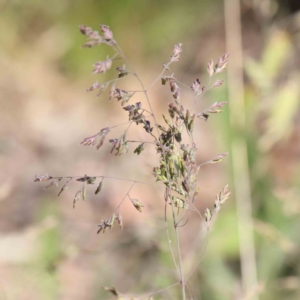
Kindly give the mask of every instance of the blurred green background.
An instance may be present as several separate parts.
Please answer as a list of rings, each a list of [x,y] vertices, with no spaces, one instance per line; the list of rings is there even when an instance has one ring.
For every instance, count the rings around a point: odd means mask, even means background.
[[[141,215],[128,202],[123,206],[124,228],[123,232],[116,228],[104,235],[97,236],[97,224],[111,214],[131,185],[127,182],[105,180],[103,192],[96,196],[88,190],[88,200],[72,209],[72,200],[79,186],[74,183],[60,198],[56,197],[59,190],[54,188],[44,191],[42,184],[33,184],[34,175],[47,172],[53,176],[68,175],[107,175],[153,182],[152,167],[158,162],[154,150],[148,149],[138,157],[131,152],[118,158],[109,155],[109,144],[97,151],[79,145],[83,138],[94,134],[104,127],[127,121],[127,115],[115,101],[109,102],[107,92],[97,99],[96,93],[85,93],[86,89],[96,81],[103,82],[114,77],[116,64],[108,74],[92,75],[92,64],[112,53],[107,46],[86,49],[80,48],[86,39],[79,33],[78,26],[84,24],[98,30],[100,24],[107,24],[114,31],[114,36],[147,85],[156,78],[172,53],[173,45],[180,42],[184,45],[181,60],[171,68],[178,79],[190,86],[197,77],[205,85],[208,80],[206,69],[207,63],[211,58],[215,60],[227,51],[228,39],[236,37],[226,31],[230,19],[224,17],[224,2],[220,0],[184,1],[134,0],[84,1],[1,0],[0,75],[0,300],[55,299],[89,300],[114,298],[101,287],[114,286],[123,293],[141,298],[151,292],[172,284],[178,280],[169,251],[163,220],[163,189],[137,184],[131,194],[144,202],[145,208]],[[187,287],[195,299],[273,299],[300,300],[300,167],[300,84],[299,52],[300,44],[300,5],[298,0],[240,0],[243,53],[242,78],[245,103],[241,116],[246,115],[243,127],[235,128],[230,121],[230,105],[226,106],[222,114],[211,116],[208,122],[197,121],[198,162],[212,159],[217,153],[229,151],[230,157],[220,164],[204,166],[199,176],[200,193],[197,204],[200,210],[213,206],[215,194],[228,183],[233,194],[219,215],[211,230],[207,250],[205,233],[200,230],[197,218],[181,229],[185,273],[205,255]],[[257,269],[257,282],[246,294],[242,292],[243,278],[238,228],[242,225],[236,207],[235,183],[242,179],[233,171],[234,162],[244,161],[248,167],[243,170],[250,185],[250,194],[256,259],[252,268]],[[224,71],[218,78],[225,80],[225,84],[205,94],[199,105],[200,112],[214,102],[231,101],[227,92],[234,89],[234,81],[228,82]],[[159,116],[172,99],[168,86],[163,87],[158,83],[151,91],[150,96],[156,112]],[[179,287],[174,287],[153,299],[181,299]],[[235,140],[245,143],[247,150],[246,156],[232,155],[231,148]],[[191,104],[193,95],[189,90],[182,89],[183,100]],[[137,88],[135,81],[127,79],[121,87],[131,89]],[[122,127],[113,132],[109,138],[117,137],[122,132]],[[232,61],[241,53],[233,52],[229,53]],[[136,131],[136,136],[144,140],[144,133]]]

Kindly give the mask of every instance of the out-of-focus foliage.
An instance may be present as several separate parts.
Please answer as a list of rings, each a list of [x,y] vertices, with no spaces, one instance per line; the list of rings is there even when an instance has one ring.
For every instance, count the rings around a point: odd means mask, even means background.
[[[296,117],[299,110],[300,101],[299,100],[300,95],[299,78],[299,70],[291,68],[286,64],[292,64],[295,59],[295,55],[290,35],[286,32],[277,30],[271,33],[264,50],[262,54],[262,59],[258,61],[248,58],[246,65],[246,71],[254,85],[264,100],[258,107],[259,111],[255,113],[263,113],[267,116],[264,121],[264,131],[260,138],[259,144],[263,151],[269,150],[274,144],[290,137],[293,131]]]
[[[259,59],[247,58],[245,71],[250,80],[248,92],[248,97],[250,121],[257,131],[250,133],[254,137],[249,140],[249,155],[254,198],[257,203],[257,217],[254,221],[258,237],[258,268],[260,279],[266,283],[262,295],[263,299],[271,299],[278,296],[288,299],[296,299],[299,294],[299,260],[298,258],[300,237],[295,228],[300,227],[299,218],[292,217],[286,213],[285,208],[291,206],[297,197],[290,198],[283,196],[298,189],[297,184],[293,177],[297,176],[299,164],[299,118],[300,96],[299,80],[300,72],[297,62],[297,52],[295,45],[297,38],[279,26],[270,31]],[[299,215],[299,210],[294,212]]]

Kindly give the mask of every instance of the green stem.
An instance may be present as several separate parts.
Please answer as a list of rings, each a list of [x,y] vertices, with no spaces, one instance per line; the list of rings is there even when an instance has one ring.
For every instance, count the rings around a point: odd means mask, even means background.
[[[173,204],[171,201],[172,204],[173,218],[174,227],[176,235],[177,244],[178,252],[179,268],[181,280],[180,285],[181,283],[182,289],[182,300],[186,300],[185,287],[183,270],[182,266],[182,262],[180,244],[179,234],[176,221],[176,217]],[[117,48],[121,56],[128,64],[131,68],[134,73],[135,76],[139,82],[143,90],[150,110],[154,121],[158,136],[159,137],[160,135],[158,126],[154,112],[146,89],[142,81],[131,64],[125,56],[119,46],[117,44]],[[166,165],[167,166],[165,153],[163,144],[162,146],[163,155],[163,160],[165,161]],[[163,69],[162,74],[164,73],[170,63],[168,63],[167,66],[164,66],[164,71]],[[169,183],[171,181],[170,179],[169,172],[167,172],[168,179]],[[170,192],[170,191],[169,187],[168,190],[168,196]],[[153,82],[155,83],[158,79],[157,79]],[[157,142],[158,139],[159,138],[155,138]],[[156,137],[152,133],[151,133],[154,137]]]
[[[181,250],[180,243],[179,232],[175,210],[173,201],[171,201],[172,212],[174,228],[176,237],[178,253],[179,269],[180,273],[180,277],[181,281],[180,282],[182,289],[182,299],[185,300],[186,298],[185,289],[185,285],[183,269],[182,264]],[[170,188],[168,188],[168,198],[170,195]]]

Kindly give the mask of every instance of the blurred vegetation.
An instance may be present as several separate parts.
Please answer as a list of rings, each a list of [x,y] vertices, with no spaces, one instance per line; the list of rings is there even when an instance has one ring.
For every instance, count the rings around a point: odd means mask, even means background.
[[[31,184],[34,174],[48,171],[60,174],[94,172],[120,174],[124,177],[149,179],[151,171],[146,158],[138,158],[138,163],[133,163],[135,156],[128,154],[127,160],[114,162],[105,151],[95,153],[94,149],[83,149],[78,146],[79,141],[108,123],[118,123],[125,115],[118,114],[115,106],[107,101],[83,92],[96,80],[90,73],[93,62],[106,58],[107,48],[82,49],[83,39],[78,30],[79,25],[84,24],[96,28],[100,23],[109,25],[122,48],[147,81],[159,74],[162,64],[171,53],[174,44],[180,42],[184,45],[182,58],[175,70],[180,80],[190,85],[197,77],[206,82],[206,63],[212,58],[216,59],[226,51],[225,42],[223,2],[219,0],[161,1],[157,0],[111,1],[90,0],[78,1],[7,0],[0,3],[2,32],[0,38],[1,135],[0,152],[1,175],[0,194],[0,226],[1,238],[0,299],[87,299],[109,299],[110,295],[101,286],[113,286],[125,293],[140,295],[163,288],[177,280],[164,229],[160,192],[142,187],[136,193],[147,200],[148,206],[142,217],[128,207],[124,231],[113,230],[104,236],[96,236],[97,224],[115,206],[124,186],[107,184],[104,195],[85,204],[73,211],[71,203],[73,195],[72,186],[63,198],[56,200],[56,193],[42,191],[41,186]],[[242,5],[242,20],[245,66],[244,70],[247,128],[242,134],[246,138],[254,215],[255,237],[259,286],[252,292],[264,300],[279,299],[295,300],[300,298],[300,201],[299,197],[300,171],[300,85],[299,51],[300,43],[299,1],[243,0]],[[205,256],[189,284],[194,299],[243,299],[240,293],[241,277],[235,199],[233,195],[213,226]],[[211,117],[208,123],[198,123],[200,132],[199,141],[204,140],[199,159],[204,160],[229,149],[236,130],[229,125],[229,112],[226,108],[223,114]],[[200,176],[200,210],[213,205],[214,196],[227,182],[232,186],[231,162],[228,160],[214,168],[206,168]],[[204,100],[203,108],[214,101],[227,101],[227,90],[225,86],[208,93]],[[192,220],[184,239],[183,252],[188,253],[198,225]],[[152,97],[157,103],[156,110],[162,109],[160,104],[170,95],[159,87]],[[153,299],[179,299],[179,287],[174,287]],[[206,238],[203,234],[197,255],[186,256],[186,260],[201,258],[205,248]]]

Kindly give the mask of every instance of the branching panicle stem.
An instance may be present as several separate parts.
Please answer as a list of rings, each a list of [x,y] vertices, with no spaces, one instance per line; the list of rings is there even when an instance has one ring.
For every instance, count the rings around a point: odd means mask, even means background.
[[[128,125],[122,135],[118,138],[108,139],[112,147],[110,153],[118,156],[127,153],[129,148],[129,144],[140,143],[134,152],[139,155],[144,149],[144,144],[151,144],[155,146],[160,159],[159,166],[154,167],[153,171],[156,181],[160,181],[165,187],[165,206],[164,210],[165,226],[169,247],[174,264],[180,278],[178,282],[168,287],[141,299],[153,296],[177,285],[181,286],[182,300],[186,300],[186,287],[191,296],[191,292],[186,284],[199,262],[186,278],[184,272],[183,259],[180,240],[180,230],[186,226],[193,212],[197,213],[208,232],[212,221],[219,211],[221,206],[229,197],[227,186],[216,196],[214,210],[206,209],[204,218],[194,204],[198,193],[197,176],[201,166],[220,162],[228,153],[220,153],[213,159],[199,165],[196,162],[197,147],[194,141],[193,132],[196,117],[207,121],[209,114],[219,113],[225,102],[215,103],[203,112],[197,113],[185,108],[181,103],[181,90],[179,85],[194,92],[194,109],[198,98],[211,88],[219,86],[224,82],[220,80],[211,85],[211,78],[225,69],[228,61],[228,54],[224,54],[215,65],[212,59],[208,65],[207,70],[210,78],[208,88],[202,87],[199,78],[195,80],[191,86],[185,84],[177,80],[174,75],[166,76],[166,71],[170,71],[170,67],[172,63],[179,61],[182,50],[182,43],[175,45],[169,62],[163,65],[163,70],[147,88],[140,77],[114,38],[111,30],[105,25],[100,26],[102,35],[88,27],[83,25],[79,29],[89,40],[83,47],[91,47],[102,44],[110,45],[116,52],[112,57],[94,64],[93,74],[104,73],[112,67],[112,62],[121,59],[128,65],[131,70],[127,70],[126,65],[116,68],[119,77],[100,84],[96,82],[87,91],[99,90],[98,96],[110,85],[109,100],[116,99],[120,101],[121,107],[129,114],[129,121],[101,129],[97,134],[86,138],[80,143],[86,146],[95,146],[98,150],[102,145],[112,129],[124,125]],[[116,221],[123,229],[122,217],[119,210],[127,197],[137,211],[142,212],[143,203],[137,199],[131,197],[130,192],[136,184],[146,184],[156,186],[162,185],[151,184],[140,181],[102,175],[94,176],[77,176],[55,177],[45,174],[36,177],[33,181],[53,181],[46,187],[57,186],[62,179],[67,179],[59,194],[66,189],[68,184],[72,179],[81,182],[81,188],[75,195],[73,206],[80,198],[85,201],[87,185],[93,184],[100,178],[95,194],[101,191],[104,179],[111,179],[132,182],[130,187],[110,217],[102,221],[98,226],[98,233],[111,229]],[[160,79],[163,85],[168,85],[174,102],[168,104],[168,110],[169,116],[163,115],[164,125],[159,125],[148,93]],[[141,124],[146,133],[150,135],[153,141],[143,141],[127,139],[128,130],[135,124]],[[115,87],[123,77],[134,76],[139,83],[141,90],[126,90]],[[176,241],[177,254],[175,255],[171,241],[171,237],[168,222],[168,208],[170,204],[172,220]],[[141,101],[131,105],[129,101],[138,93],[144,93],[148,108],[143,108]],[[188,137],[190,144],[183,144],[184,136]],[[110,289],[112,293],[117,294],[116,289]],[[157,132],[153,133],[154,126]]]

